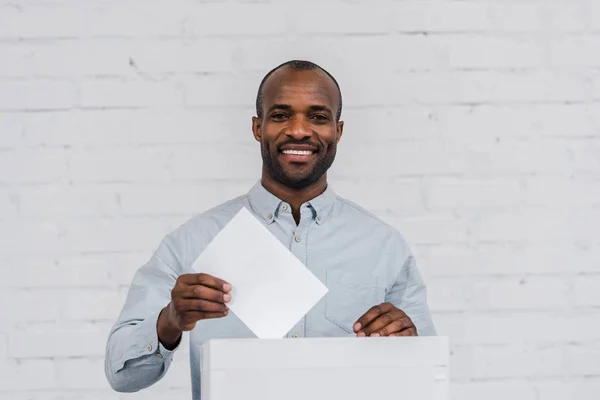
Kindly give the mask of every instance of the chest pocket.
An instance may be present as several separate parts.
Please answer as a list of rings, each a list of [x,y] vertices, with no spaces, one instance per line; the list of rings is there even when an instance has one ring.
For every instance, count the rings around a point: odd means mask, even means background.
[[[385,301],[385,289],[378,286],[376,279],[372,275],[356,274],[349,271],[338,269],[326,271],[326,285],[330,291],[326,294],[325,314],[325,318],[349,334],[354,334],[353,325],[360,317],[372,307]]]

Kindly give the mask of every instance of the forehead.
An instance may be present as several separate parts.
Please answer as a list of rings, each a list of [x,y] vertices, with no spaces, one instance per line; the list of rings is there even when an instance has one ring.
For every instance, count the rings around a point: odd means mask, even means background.
[[[322,71],[318,69],[308,70],[296,70],[289,67],[285,67],[276,71],[268,78],[263,87],[263,106],[266,110],[273,104],[287,104],[293,106],[303,106],[320,105],[329,107],[332,111],[338,108],[338,91],[336,86],[332,80]]]

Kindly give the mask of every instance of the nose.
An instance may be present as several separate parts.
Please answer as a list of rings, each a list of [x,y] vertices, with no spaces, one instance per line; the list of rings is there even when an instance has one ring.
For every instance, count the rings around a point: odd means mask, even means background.
[[[312,136],[312,131],[307,121],[302,117],[296,117],[291,119],[286,132],[287,135],[290,136],[299,141],[306,138]]]

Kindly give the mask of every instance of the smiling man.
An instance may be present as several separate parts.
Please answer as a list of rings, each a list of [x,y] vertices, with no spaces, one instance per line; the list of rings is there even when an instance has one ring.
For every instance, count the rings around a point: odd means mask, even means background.
[[[218,277],[192,271],[191,266],[212,239],[242,207],[246,207],[317,277],[329,287],[329,293],[287,334],[290,338],[332,336],[407,336],[436,334],[427,303],[426,289],[409,247],[398,231],[352,202],[336,195],[327,181],[327,172],[334,161],[344,124],[341,120],[342,96],[336,80],[322,68],[310,62],[294,60],[280,65],[267,74],[259,86],[256,103],[256,116],[252,120],[253,135],[260,145],[263,162],[262,177],[247,193],[198,215],[165,237],[150,260],[136,272],[123,309],[110,333],[106,350],[105,373],[110,384],[116,391],[129,392],[141,390],[159,381],[168,371],[174,354],[179,347],[183,332],[190,331],[190,357],[193,399],[200,400],[200,347],[207,339],[255,337],[252,333],[226,306],[231,299],[231,285]]]

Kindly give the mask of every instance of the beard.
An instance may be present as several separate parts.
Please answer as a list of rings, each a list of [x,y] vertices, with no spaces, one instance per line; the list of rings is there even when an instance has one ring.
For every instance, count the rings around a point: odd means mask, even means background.
[[[294,189],[302,189],[315,183],[326,173],[333,163],[335,158],[337,148],[336,143],[330,144],[325,152],[323,146],[318,146],[319,149],[316,162],[312,168],[306,171],[287,171],[280,162],[279,157],[280,153],[278,149],[272,149],[269,143],[261,143],[261,152],[263,163],[263,168],[273,180],[287,187]],[[284,144],[292,144],[290,141]],[[293,142],[299,144],[299,142]]]

